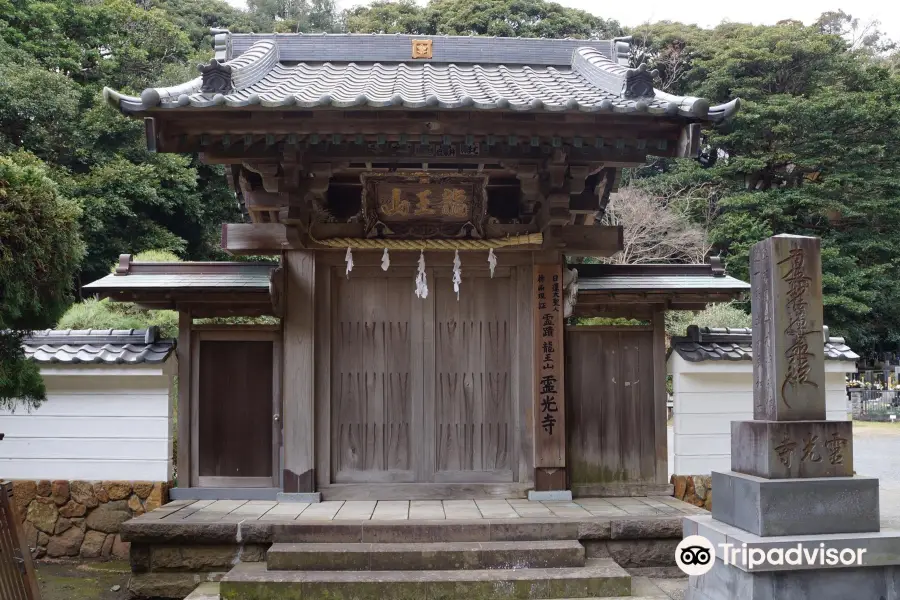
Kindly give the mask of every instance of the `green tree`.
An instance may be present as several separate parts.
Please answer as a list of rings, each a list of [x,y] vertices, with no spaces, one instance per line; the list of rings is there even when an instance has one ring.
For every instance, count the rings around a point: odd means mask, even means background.
[[[248,0],[248,8],[258,23],[266,24],[277,32],[324,32],[328,33],[338,31],[340,26],[340,21],[334,0]]]
[[[748,278],[749,249],[756,241],[780,232],[822,237],[826,323],[862,350],[895,349],[900,343],[900,317],[890,300],[900,292],[900,282],[894,277],[900,258],[900,234],[895,225],[900,217],[900,80],[892,69],[847,42],[844,32],[819,24],[809,27],[792,21],[772,26],[725,24],[710,31],[669,23],[642,36],[646,56],[652,61],[674,44],[684,44],[690,65],[674,85],[676,92],[704,96],[716,102],[739,96],[744,102],[735,120],[718,130],[707,132],[712,168],[700,168],[695,161],[660,160],[636,172],[634,185],[651,190],[708,188],[706,212],[714,215],[709,239],[723,252],[731,272],[739,277]]]
[[[68,162],[72,140],[76,136],[78,116],[81,104],[81,89],[65,75],[45,70],[31,57],[14,51],[0,39],[0,116],[0,152],[9,152],[17,148],[26,148],[46,160],[54,162]]]
[[[56,326],[60,329],[142,329],[152,326],[158,327],[162,338],[176,338],[178,333],[178,312],[173,310],[145,310],[130,302],[112,302],[107,299],[88,298],[69,307],[59,320]],[[138,253],[132,259],[138,262],[180,262],[180,257],[166,250],[153,249]],[[114,271],[115,266],[110,270]]]
[[[45,391],[37,367],[25,359],[20,340],[26,331],[51,327],[71,300],[71,283],[85,249],[78,233],[77,222],[80,212],[75,202],[61,195],[58,188],[39,159],[23,151],[0,156],[0,407],[14,406],[20,401],[30,406],[37,406],[45,398]]]
[[[160,8],[145,9],[127,1],[107,0],[100,2],[62,2],[46,12],[35,2],[6,3],[10,11],[0,14],[0,152],[23,146],[47,163],[49,173],[66,195],[83,206],[80,227],[89,248],[80,280],[85,282],[102,275],[111,261],[122,251],[134,252],[163,246],[193,260],[222,257],[217,247],[220,223],[238,218],[234,194],[227,187],[222,166],[201,165],[196,157],[151,154],[146,151],[142,123],[111,111],[100,96],[101,85],[116,85],[135,92],[178,69],[182,72],[197,68],[189,56],[195,51],[186,37],[169,19],[183,21],[189,18],[183,13],[174,18]],[[51,36],[56,30],[69,31],[66,43],[41,45],[37,56],[10,47],[6,40],[13,39],[23,47],[31,47],[30,37],[37,35]],[[102,66],[94,66],[90,57],[99,50],[104,56]],[[210,40],[208,34],[203,57],[208,57]],[[76,68],[71,64],[76,58],[83,62]],[[250,17],[231,11],[245,20]],[[65,71],[70,66],[77,74]]]
[[[358,33],[372,33],[391,34],[395,33],[416,34],[427,34],[429,30],[429,22],[426,17],[424,8],[412,0],[387,1],[383,0],[378,0],[364,6],[356,6],[345,11],[343,17],[345,26],[348,31]]]
[[[187,35],[195,52],[202,53],[208,62],[210,46],[210,28],[223,28],[235,32],[270,31],[253,14],[236,8],[221,0],[144,0],[147,6],[161,10],[176,27]]]
[[[667,311],[665,318],[665,324],[667,336],[685,336],[688,326],[695,325],[701,327],[724,328],[751,328],[751,318],[741,305],[734,303],[717,303],[708,305],[707,309],[700,311]]]
[[[407,0],[395,2],[378,1],[369,6],[358,6],[345,12],[344,18],[347,31],[365,33],[402,33],[432,35],[479,35],[505,37],[580,38],[606,39],[623,34],[617,21],[603,19],[584,11],[565,7],[557,3],[544,0],[431,0],[422,8]]]
[[[29,0],[0,0],[0,33],[8,44],[32,55],[49,71],[61,73],[80,83],[96,83],[120,89],[139,91],[153,83],[153,79],[167,64],[185,60],[191,49],[190,40],[170,19],[167,13],[158,9],[144,9],[129,0],[102,0],[95,2],[75,0],[56,0],[52,3]]]

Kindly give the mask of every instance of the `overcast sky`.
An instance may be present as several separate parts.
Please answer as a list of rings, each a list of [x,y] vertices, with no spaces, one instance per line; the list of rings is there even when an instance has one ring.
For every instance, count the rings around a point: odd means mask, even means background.
[[[699,2],[677,2],[670,0],[651,0],[608,2],[600,3],[596,0],[558,0],[564,5],[585,10],[606,18],[612,18],[627,26],[637,25],[649,21],[674,20],[709,27],[724,21],[747,22],[762,24],[771,24],[784,19],[797,19],[807,23],[814,21],[822,12],[831,9],[842,9],[863,21],[878,19],[881,23],[881,29],[893,39],[900,39],[900,3],[896,0],[840,0],[839,4],[830,6],[820,0],[750,0]],[[365,3],[358,0],[337,0],[338,6],[344,8]],[[245,0],[226,0],[231,4],[242,8],[246,6]]]

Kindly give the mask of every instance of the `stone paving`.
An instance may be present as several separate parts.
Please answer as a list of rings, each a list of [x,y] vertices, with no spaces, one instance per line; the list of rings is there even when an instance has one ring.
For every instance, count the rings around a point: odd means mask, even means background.
[[[326,501],[314,504],[289,502],[263,501],[202,500],[198,501],[183,500],[170,503],[144,516],[141,520],[156,519],[167,521],[211,522],[240,520],[245,521],[309,522],[441,520],[522,519],[589,519],[594,517],[615,518],[662,516],[674,517],[692,514],[703,514],[705,511],[670,497],[651,497],[597,498],[577,499],[571,502],[536,502],[514,499],[407,501]]]

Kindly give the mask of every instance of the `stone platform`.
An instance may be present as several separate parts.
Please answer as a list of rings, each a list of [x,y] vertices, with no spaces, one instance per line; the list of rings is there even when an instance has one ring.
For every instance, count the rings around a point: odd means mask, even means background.
[[[308,505],[267,501],[175,501],[123,525],[122,537],[131,543],[132,578],[129,587],[135,597],[184,598],[203,582],[233,579],[235,589],[250,590],[248,579],[256,575],[265,588],[268,582],[290,588],[304,577],[295,574],[316,561],[315,553],[332,556],[349,567],[324,578],[357,578],[357,584],[393,565],[410,590],[434,584],[437,590],[457,586],[478,588],[478,577],[488,577],[499,590],[530,587],[527,572],[518,581],[496,582],[513,576],[508,568],[497,570],[498,565],[529,567],[522,570],[570,569],[568,576],[557,570],[559,592],[568,590],[590,595],[521,596],[534,598],[628,596],[629,583],[621,581],[622,568],[674,566],[674,550],[682,535],[682,518],[708,512],[670,497],[581,498],[573,502],[532,502],[514,499],[423,501],[330,501]],[[468,575],[421,575],[452,570],[446,567],[462,567]],[[361,561],[383,570],[360,569]],[[533,572],[535,585],[545,574]],[[310,545],[322,550],[310,555]],[[242,563],[259,563],[235,570]],[[423,577],[432,584],[415,584]],[[533,541],[551,545],[538,548]],[[267,551],[272,564],[266,569]],[[410,546],[436,544],[433,548]]]
[[[716,549],[716,560],[712,570],[702,576],[691,577],[685,600],[709,600],[723,598],[739,598],[743,600],[844,600],[848,598],[884,600],[900,600],[900,530],[882,530],[877,532],[774,536],[762,537],[716,520],[710,514],[684,518],[684,536],[699,535],[709,540]],[[816,551],[815,560],[801,564],[799,552],[792,557],[786,552],[799,546],[809,552]],[[842,552],[855,564],[828,563],[823,557],[840,557]],[[742,549],[724,561],[723,548]],[[756,552],[755,564],[749,564],[749,557]],[[781,558],[793,559],[794,565]]]

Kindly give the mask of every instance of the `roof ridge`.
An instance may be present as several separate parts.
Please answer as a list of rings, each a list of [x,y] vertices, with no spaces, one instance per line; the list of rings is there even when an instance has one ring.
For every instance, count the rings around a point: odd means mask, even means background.
[[[402,106],[409,109],[429,108],[601,113],[642,113],[663,117],[719,122],[733,115],[740,103],[734,102],[714,107],[702,98],[675,96],[653,89],[653,74],[645,65],[629,68],[630,40],[626,37],[607,40],[568,38],[563,39],[468,36],[428,36],[401,34],[234,34],[218,29],[214,30],[214,57],[201,68],[202,76],[176,86],[145,89],[139,97],[125,95],[107,88],[103,90],[106,100],[127,114],[159,109],[241,108],[255,106],[266,108],[337,108]],[[436,91],[425,96],[418,85],[396,87],[402,76],[392,71],[379,78],[384,85],[373,85],[365,75],[347,70],[350,63],[375,63],[410,66],[406,79],[416,80],[433,65],[457,65],[461,74],[452,68],[441,74]],[[521,70],[502,87],[499,98],[479,93],[484,68]],[[550,69],[568,70],[565,82],[558,82],[558,93],[547,93],[544,81],[531,72]],[[414,58],[412,42],[424,38],[433,43],[430,58]],[[307,69],[286,74],[278,72],[281,67],[293,63],[307,64]],[[405,91],[389,95],[384,91],[391,87]],[[321,66],[326,62],[330,67],[326,74]],[[326,89],[311,83],[329,83]]]
[[[50,329],[32,332],[23,338],[23,344],[48,346],[121,344],[149,345],[160,343],[167,343],[173,341],[159,338],[159,327],[154,325],[141,329],[118,330],[112,329],[88,329],[84,330],[64,329]]]

